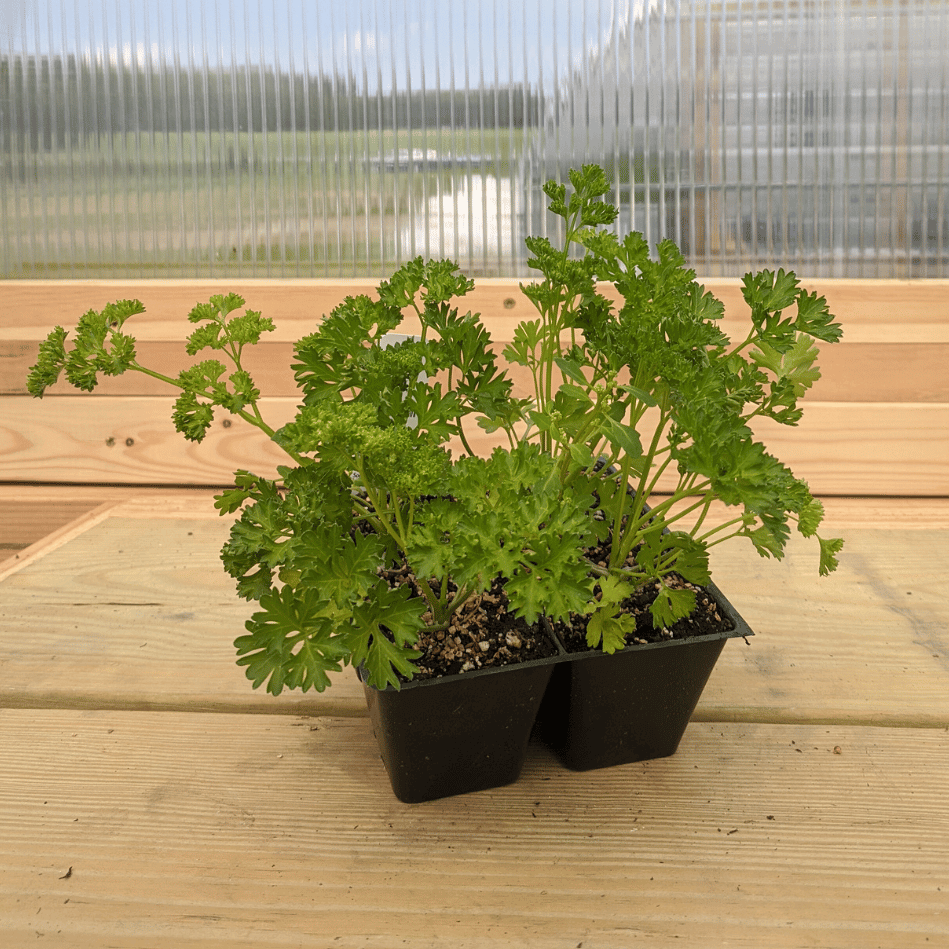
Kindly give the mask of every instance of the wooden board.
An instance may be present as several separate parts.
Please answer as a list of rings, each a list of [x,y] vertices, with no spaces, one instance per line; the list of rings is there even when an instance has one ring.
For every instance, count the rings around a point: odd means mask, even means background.
[[[136,318],[139,339],[180,340],[187,315],[195,303],[209,300],[210,295],[234,291],[245,297],[248,306],[276,320],[277,330],[272,339],[292,342],[313,328],[318,320],[348,295],[375,292],[376,280],[349,278],[343,280],[323,279],[266,280],[76,280],[48,281],[12,280],[0,282],[0,340],[38,340],[44,338],[55,323],[71,327],[83,313],[119,299],[141,299],[147,312]],[[802,281],[808,290],[826,297],[830,309],[845,328],[846,337],[853,342],[902,343],[912,339],[934,343],[949,343],[949,324],[946,319],[948,280],[807,279]],[[507,340],[520,320],[534,318],[535,310],[515,279],[484,278],[460,302],[461,309],[479,313],[495,322],[494,339]],[[697,278],[725,304],[725,327],[746,322],[748,309],[742,298],[739,279]],[[599,289],[615,299],[615,292],[606,284]]]
[[[7,710],[0,717],[0,943],[6,946],[67,945],[72,949],[318,946],[489,949],[626,949],[632,947],[713,946],[779,949],[924,949],[949,943],[949,734],[940,730],[692,724],[675,757],[585,774],[564,771],[542,748],[533,747],[520,782],[506,788],[422,805],[403,805],[392,797],[367,721],[263,716]]]
[[[274,711],[332,709],[334,714],[366,714],[362,692],[351,670],[337,676],[346,684],[325,694],[288,692],[278,698],[254,691],[234,660],[233,640],[241,633],[255,606],[236,597],[233,582],[224,572],[217,554],[228,535],[231,519],[220,519],[211,508],[200,518],[167,517],[147,520],[104,516],[84,524],[67,537],[0,573],[0,628],[18,634],[4,637],[0,702],[5,705],[142,708],[216,710],[222,708]]]
[[[351,670],[343,672],[326,694],[287,692],[278,698],[254,691],[235,664],[232,644],[254,606],[237,599],[217,557],[231,523],[198,498],[159,502],[143,496],[107,510],[0,575],[0,628],[18,632],[4,640],[0,704],[15,707],[238,710],[365,715],[363,693]],[[905,725],[949,726],[949,608],[941,593],[949,551],[949,509],[936,502],[934,522],[927,526],[917,501],[914,528],[895,530],[880,511],[880,529],[867,528],[867,509],[829,517],[825,534],[844,536],[848,544],[837,573],[819,579],[816,546],[795,536],[784,562],[762,560],[750,546],[734,543],[715,548],[712,562],[715,581],[757,633],[753,640],[729,642],[701,700],[696,717],[707,720],[797,722],[829,721]]]
[[[216,485],[231,483],[236,468],[248,468],[269,477],[287,460],[282,451],[249,424],[220,412],[204,443],[187,442],[171,425],[172,398],[91,399],[81,395],[39,401],[26,397],[9,397],[3,401],[4,413],[0,420],[0,480],[28,481],[32,480],[137,484]],[[765,420],[755,429],[771,451],[820,494],[949,496],[949,404],[849,403],[812,403],[799,427],[778,426]],[[263,399],[260,410],[275,428],[292,419],[297,403],[294,399]],[[473,428],[470,441],[481,453],[504,441],[501,435],[488,436]]]
[[[949,343],[845,343],[821,346],[820,364],[822,375],[808,395],[808,401],[897,402],[949,402],[949,374],[943,370],[949,361]],[[270,396],[298,397],[298,392],[291,369],[294,357],[292,344],[288,342],[262,342],[245,354],[244,364],[260,390]],[[9,343],[5,345],[0,340],[0,396],[27,395],[26,381],[30,368],[36,361],[39,343],[35,342]],[[136,349],[140,363],[175,378],[181,369],[198,361],[185,353],[183,343],[163,342],[140,342]],[[128,372],[120,377],[102,377],[94,393],[100,396],[168,395],[171,390],[166,383],[138,372]],[[524,395],[528,393],[529,377],[520,367],[507,365],[503,358],[504,341],[493,344],[499,360]],[[46,397],[76,394],[76,390],[63,379],[47,391]]]
[[[0,563],[4,555],[2,551],[19,551],[66,525],[92,508],[87,502],[64,499],[53,505],[27,506],[20,502],[7,501],[0,497]]]

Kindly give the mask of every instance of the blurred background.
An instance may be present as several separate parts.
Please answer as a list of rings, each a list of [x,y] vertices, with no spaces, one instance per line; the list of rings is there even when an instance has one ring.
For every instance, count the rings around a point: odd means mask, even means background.
[[[619,212],[618,231],[641,230],[651,243],[671,237],[701,276],[734,276],[769,265],[793,268],[803,277],[949,277],[949,4],[944,0],[573,0],[273,0],[0,0],[0,278],[336,277],[385,275],[413,255],[453,257],[470,276],[526,276],[525,234],[556,236],[541,185],[588,161],[604,165]]]

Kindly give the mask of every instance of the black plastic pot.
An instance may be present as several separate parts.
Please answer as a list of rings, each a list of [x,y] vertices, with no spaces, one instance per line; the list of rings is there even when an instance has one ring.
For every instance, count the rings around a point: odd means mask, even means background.
[[[673,755],[677,749],[704,688],[728,638],[753,636],[753,632],[713,583],[707,588],[734,625],[733,630],[719,634],[630,646],[611,655],[596,651],[567,654],[557,666],[538,717],[538,733],[570,770],[583,771]]]
[[[389,687],[382,691],[368,685],[360,671],[374,733],[396,797],[410,804],[502,786],[517,781],[523,765],[531,732],[551,676],[562,655],[549,658],[403,684],[399,691]]]

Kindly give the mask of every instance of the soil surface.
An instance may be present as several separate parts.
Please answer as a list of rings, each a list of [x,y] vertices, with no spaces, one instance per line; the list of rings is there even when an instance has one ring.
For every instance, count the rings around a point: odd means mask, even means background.
[[[498,667],[557,655],[558,651],[541,622],[532,625],[510,613],[508,601],[500,581],[496,580],[491,589],[483,594],[472,597],[453,614],[448,630],[423,631],[414,647],[423,653],[416,663],[418,670],[415,679],[427,679],[487,668]],[[384,572],[392,586],[407,584],[420,596],[419,582],[406,567]],[[423,619],[430,620],[430,614],[423,614]]]
[[[623,612],[635,617],[636,631],[627,635],[627,645],[641,644],[713,634],[732,630],[734,626],[712,595],[707,589],[685,581],[680,577],[669,577],[669,585],[692,589],[696,594],[696,608],[689,616],[677,621],[668,628],[658,629],[654,627],[650,608],[658,590],[658,584],[654,583],[639,589],[622,603]],[[573,616],[570,623],[552,623],[554,630],[568,652],[590,651],[586,641],[586,617]]]
[[[627,635],[627,645],[650,643],[673,639],[681,639],[724,632],[734,629],[734,625],[708,589],[686,581],[680,575],[672,574],[666,579],[669,587],[694,590],[696,597],[696,607],[690,615],[665,628],[654,628],[650,607],[659,591],[659,582],[652,582],[638,589],[621,604],[623,613],[632,615],[636,622],[636,631]],[[574,615],[569,623],[561,622],[551,624],[567,652],[589,651],[590,647],[586,644],[586,617]],[[587,559],[605,568],[611,556],[611,543],[607,541],[585,551]],[[635,566],[636,548],[627,557],[625,566]]]
[[[541,620],[532,626],[510,612],[502,580],[498,577],[488,592],[472,598],[454,613],[448,630],[422,631],[415,646],[422,654],[416,662],[416,679],[428,679],[555,656],[558,651]],[[666,628],[654,628],[650,607],[659,588],[657,583],[646,584],[621,603],[623,612],[635,616],[636,630],[627,636],[627,645],[642,644],[721,633],[734,629],[733,624],[708,589],[688,582],[676,574],[667,578],[668,585],[691,589],[696,592],[696,607],[691,614]],[[573,616],[569,622],[551,623],[554,633],[568,652],[590,651],[586,639],[586,616]],[[418,580],[406,565],[384,571],[384,575],[393,587],[408,584],[416,595],[421,596]],[[592,562],[607,566],[611,548],[608,541],[585,552]],[[358,522],[356,528],[368,533],[373,529],[365,522]],[[629,554],[627,564],[634,564],[635,550]]]

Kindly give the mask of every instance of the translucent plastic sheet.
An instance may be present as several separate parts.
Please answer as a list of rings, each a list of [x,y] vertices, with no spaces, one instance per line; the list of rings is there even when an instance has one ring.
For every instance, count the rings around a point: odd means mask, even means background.
[[[588,161],[608,169],[621,230],[638,229],[652,242],[671,237],[704,276],[729,275],[776,264],[821,277],[949,276],[949,147],[946,50],[949,46],[949,5],[944,0],[676,2],[665,0],[276,0],[271,5],[243,0],[5,0],[0,6],[0,277],[378,276],[414,255],[454,257],[470,275],[527,275],[523,236],[548,230],[542,183]]]

